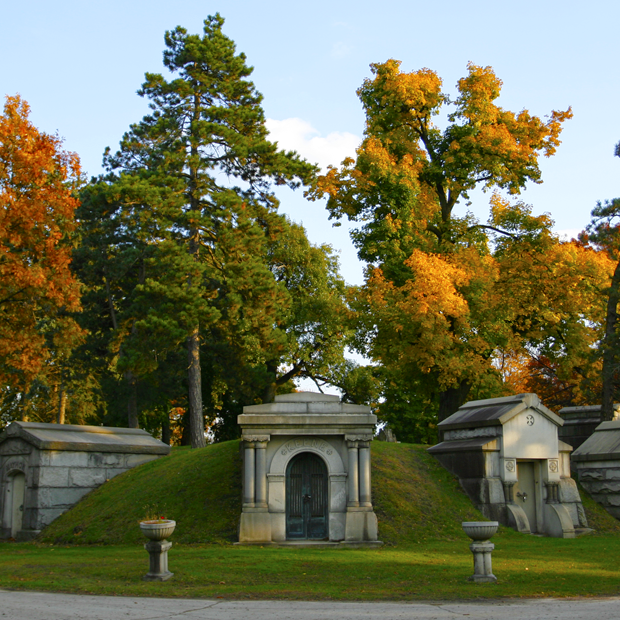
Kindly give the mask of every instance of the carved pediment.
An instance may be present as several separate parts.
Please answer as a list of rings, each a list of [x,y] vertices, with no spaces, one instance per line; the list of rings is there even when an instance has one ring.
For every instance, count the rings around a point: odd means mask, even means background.
[[[27,455],[31,453],[33,448],[30,444],[20,439],[14,439],[12,440],[8,440],[0,444],[0,455]]]

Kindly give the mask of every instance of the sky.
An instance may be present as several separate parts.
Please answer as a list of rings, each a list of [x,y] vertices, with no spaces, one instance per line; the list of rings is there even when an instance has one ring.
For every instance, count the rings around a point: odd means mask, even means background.
[[[559,232],[574,233],[586,226],[596,201],[620,196],[620,159],[613,157],[615,143],[620,142],[620,75],[617,46],[620,3],[611,1],[526,0],[516,3],[481,0],[445,0],[438,2],[340,0],[305,2],[228,0],[224,2],[189,0],[179,4],[157,0],[109,0],[104,3],[62,0],[22,0],[20,4],[3,0],[0,16],[0,89],[3,95],[19,94],[31,105],[31,119],[40,130],[62,136],[65,149],[78,152],[88,176],[101,173],[101,157],[106,145],[115,149],[124,132],[147,112],[147,102],[136,94],[147,72],[162,72],[163,35],[179,24],[192,33],[202,33],[203,19],[218,12],[226,19],[224,30],[255,69],[251,79],[264,97],[263,105],[271,134],[283,148],[292,149],[324,167],[354,153],[363,136],[364,115],[355,91],[370,74],[369,65],[392,58],[402,61],[402,70],[433,69],[443,80],[443,92],[456,94],[455,82],[466,73],[468,61],[493,68],[504,85],[499,105],[516,112],[525,108],[539,117],[572,106],[574,118],[566,123],[556,156],[540,161],[544,184],[529,186],[521,197],[537,213],[550,213]],[[347,227],[332,228],[322,202],[308,203],[300,192],[281,191],[282,210],[294,220],[304,224],[313,243],[330,243],[340,254],[342,273],[349,283],[361,283],[364,274],[348,236]],[[471,209],[482,221],[487,219],[489,194],[476,193]]]

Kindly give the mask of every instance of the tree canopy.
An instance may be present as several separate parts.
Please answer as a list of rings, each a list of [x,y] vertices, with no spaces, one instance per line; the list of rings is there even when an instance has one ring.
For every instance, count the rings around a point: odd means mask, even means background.
[[[291,377],[301,372],[297,365],[309,355],[293,355],[291,337],[301,346],[302,333],[296,333],[294,324],[303,325],[302,310],[290,310],[295,301],[281,277],[300,258],[283,255],[283,235],[288,235],[288,249],[297,238],[314,257],[302,271],[307,277],[314,261],[324,261],[317,269],[336,286],[333,263],[324,250],[310,247],[302,230],[291,226],[278,214],[273,186],[286,184],[293,188],[310,181],[316,169],[292,152],[283,152],[269,140],[259,94],[248,78],[252,71],[242,54],[236,54],[234,43],[222,33],[223,20],[218,14],[205,20],[203,36],[192,35],[180,26],[165,35],[164,65],[172,75],[148,74],[139,94],[149,99],[152,111],[124,135],[118,153],[106,152],[105,161],[109,173],[84,191],[81,216],[92,235],[85,239],[84,247],[94,250],[80,264],[96,279],[100,309],[106,307],[115,336],[109,346],[117,352],[116,367],[128,383],[130,424],[137,425],[136,392],[140,378],[152,373],[184,343],[187,349],[187,402],[192,446],[204,445],[203,391],[214,408],[222,407],[222,375],[236,369],[246,381],[248,366],[266,365],[263,378],[272,386],[282,382],[275,376],[281,363],[292,363]],[[209,372],[204,390],[201,354],[206,356]],[[224,358],[229,369],[220,373]]]
[[[164,74],[147,73],[139,94],[148,100],[151,111],[125,133],[116,152],[105,149],[105,174],[83,184],[77,155],[63,151],[60,139],[40,132],[28,121],[28,105],[18,97],[8,97],[0,123],[0,401],[2,421],[32,415],[34,419],[129,425],[160,433],[163,440],[203,446],[207,428],[215,441],[239,436],[236,418],[245,405],[272,401],[276,393],[296,389],[292,380],[302,377],[341,388],[344,401],[371,404],[402,440],[434,442],[437,422],[454,412],[465,400],[527,390],[538,391],[553,409],[569,404],[590,404],[602,388],[605,415],[609,416],[618,384],[620,272],[619,199],[597,204],[591,224],[578,241],[563,242],[552,231],[553,219],[518,200],[527,183],[541,183],[540,158],[553,155],[572,109],[551,112],[544,118],[499,107],[502,83],[491,68],[470,64],[452,99],[436,73],[428,69],[405,73],[397,60],[371,65],[373,75],[357,90],[366,114],[364,137],[356,156],[318,176],[318,168],[269,140],[260,94],[250,80],[252,69],[222,30],[225,21],[218,15],[207,18],[200,36],[179,27],[165,34]],[[336,252],[327,245],[310,243],[303,228],[279,213],[278,186],[307,187],[310,198],[327,197],[327,209],[337,226],[344,217],[357,224],[351,235],[366,269],[364,285],[349,288],[340,275]],[[479,188],[489,192],[489,213],[483,221],[467,211]],[[372,363],[362,367],[345,356],[347,346],[369,357]]]
[[[551,232],[552,221],[548,215],[534,216],[530,207],[500,195],[517,196],[528,182],[541,183],[539,157],[554,155],[563,123],[572,116],[571,110],[551,112],[545,121],[524,110],[516,114],[497,105],[502,83],[490,68],[468,64],[468,74],[457,83],[458,96],[453,100],[442,91],[442,80],[429,68],[406,74],[395,60],[370,66],[375,77],[366,80],[358,92],[366,114],[364,138],[355,160],[349,159],[319,178],[313,197],[327,195],[331,217],[338,220],[345,217],[361,225],[351,233],[360,258],[367,263],[365,284],[358,291],[356,302],[359,318],[358,348],[383,365],[386,378],[385,412],[400,397],[411,403],[403,408],[441,420],[455,411],[474,389],[479,396],[498,389],[496,358],[498,350],[522,350],[527,344],[551,349],[561,356],[567,356],[565,335],[572,330],[574,339],[590,330],[587,315],[601,277],[595,252],[559,241]],[[478,186],[492,191],[489,221],[480,223],[471,213],[455,207],[468,205],[471,191]],[[441,130],[432,120],[448,107],[446,127]],[[595,337],[590,333],[584,342],[591,343]]]
[[[60,138],[40,132],[29,120],[29,105],[18,96],[7,97],[0,121],[0,384],[21,393],[21,417],[28,418],[27,398],[36,377],[47,384],[61,385],[64,361],[83,334],[71,314],[80,310],[79,284],[70,268],[74,228],[74,213],[78,203],[75,195],[80,183],[80,167],[77,155],[62,150]]]

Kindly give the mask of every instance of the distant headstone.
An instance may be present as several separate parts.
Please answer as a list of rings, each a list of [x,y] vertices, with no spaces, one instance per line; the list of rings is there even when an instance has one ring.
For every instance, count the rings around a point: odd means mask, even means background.
[[[395,434],[391,428],[386,424],[379,432],[377,436],[377,440],[387,442],[397,443],[397,439]]]

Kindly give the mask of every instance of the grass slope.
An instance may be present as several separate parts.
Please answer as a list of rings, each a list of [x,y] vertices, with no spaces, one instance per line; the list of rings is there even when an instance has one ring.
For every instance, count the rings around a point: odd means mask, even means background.
[[[54,521],[38,538],[42,542],[61,544],[136,544],[144,541],[137,522],[150,515],[163,516],[177,521],[174,537],[176,543],[212,543],[231,542],[237,539],[237,526],[241,509],[240,493],[241,477],[238,440],[208,446],[203,449],[176,448],[167,456],[135,468],[110,480],[86,496],[73,508]]]
[[[241,464],[238,440],[211,445],[201,450],[175,448],[170,456],[156,460],[129,471],[109,481],[88,495],[72,509],[53,522],[40,536],[40,542],[59,544],[139,544],[143,539],[136,523],[150,513],[177,520],[174,542],[178,544],[215,543],[230,543],[236,541],[241,504]],[[372,442],[372,462],[373,500],[379,523],[380,539],[388,545],[416,543],[432,539],[453,540],[462,538],[461,521],[482,519],[462,491],[456,479],[439,465],[426,451],[425,446]],[[585,504],[589,520],[599,532],[620,532],[620,523],[587,498]]]

